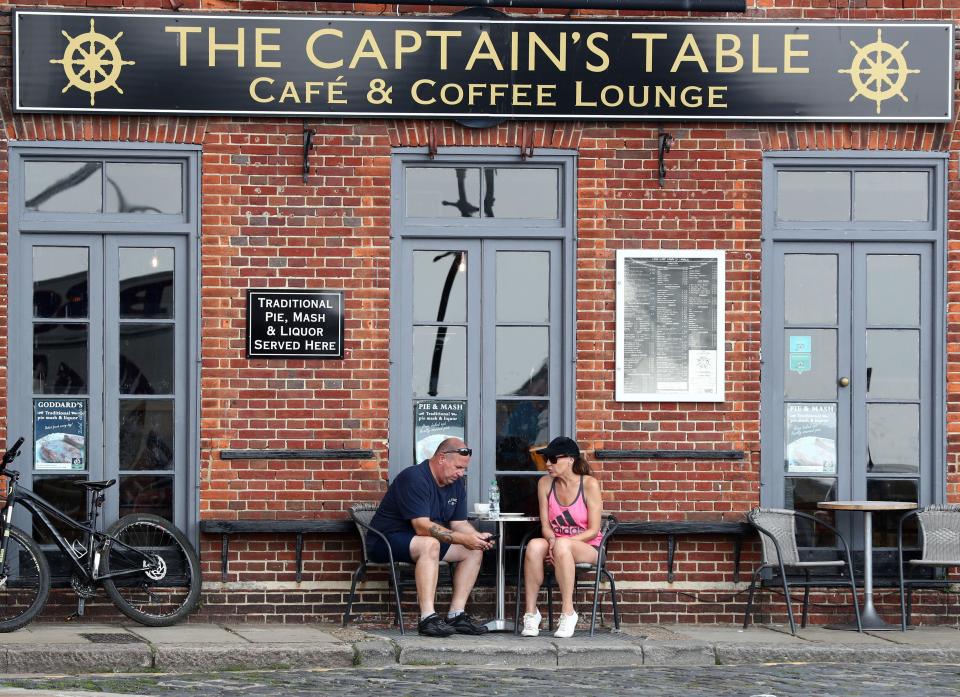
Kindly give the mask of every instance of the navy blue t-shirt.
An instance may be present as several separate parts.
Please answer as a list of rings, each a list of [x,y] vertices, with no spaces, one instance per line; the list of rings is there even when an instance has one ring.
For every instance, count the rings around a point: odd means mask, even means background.
[[[465,483],[462,478],[444,487],[438,485],[430,470],[429,461],[426,460],[417,465],[406,468],[398,475],[390,486],[371,522],[371,526],[385,534],[404,531],[413,532],[413,527],[410,521],[416,518],[425,517],[449,527],[449,522],[455,520],[467,520],[467,505]]]

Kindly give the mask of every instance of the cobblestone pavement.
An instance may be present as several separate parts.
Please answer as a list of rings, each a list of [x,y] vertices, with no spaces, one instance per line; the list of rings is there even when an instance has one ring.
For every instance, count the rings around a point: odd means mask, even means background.
[[[433,667],[369,669],[358,668],[317,671],[278,671],[165,676],[156,675],[90,676],[63,678],[0,679],[0,686],[52,689],[84,690],[145,695],[189,697],[313,697],[318,694],[334,694],[338,697],[388,694],[392,697],[435,696],[440,693],[473,697],[529,697],[533,695],[579,694],[584,696],[693,697],[944,697],[960,694],[960,665],[874,664],[853,665],[827,664],[736,666],[616,668],[582,670],[500,669]]]

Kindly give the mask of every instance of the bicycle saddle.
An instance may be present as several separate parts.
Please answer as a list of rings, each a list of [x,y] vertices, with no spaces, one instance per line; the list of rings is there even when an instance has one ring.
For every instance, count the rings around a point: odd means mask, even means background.
[[[94,491],[101,491],[111,487],[117,482],[116,478],[104,481],[78,481],[74,482],[77,486]]]

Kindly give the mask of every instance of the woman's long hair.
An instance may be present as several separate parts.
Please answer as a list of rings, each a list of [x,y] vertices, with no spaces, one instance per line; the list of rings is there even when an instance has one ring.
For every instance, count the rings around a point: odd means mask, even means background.
[[[584,475],[592,475],[591,468],[585,459],[582,454],[575,458],[572,466],[572,470],[575,474],[583,476]]]

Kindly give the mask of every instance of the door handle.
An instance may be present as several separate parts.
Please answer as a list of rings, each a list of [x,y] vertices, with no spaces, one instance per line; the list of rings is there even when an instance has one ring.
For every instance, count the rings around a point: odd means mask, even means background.
[[[838,381],[838,385],[841,387],[848,387],[850,383],[850,379],[847,377],[841,377]]]

